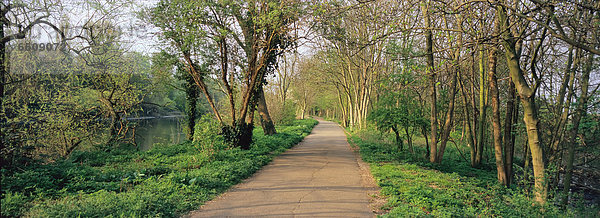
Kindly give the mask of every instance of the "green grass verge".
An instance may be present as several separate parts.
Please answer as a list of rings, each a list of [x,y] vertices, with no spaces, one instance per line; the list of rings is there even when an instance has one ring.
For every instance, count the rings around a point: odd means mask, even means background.
[[[318,122],[311,119],[294,121],[292,125],[277,127],[278,133],[272,136],[265,136],[260,128],[255,129],[253,146],[249,150],[231,149],[219,150],[209,154],[200,150],[192,141],[177,145],[158,146],[146,152],[136,151],[133,147],[124,146],[108,152],[86,151],[75,153],[68,159],[45,165],[27,166],[17,172],[2,171],[2,209],[1,216],[52,217],[177,217],[190,211],[248,177],[268,163],[276,156],[301,141]]]
[[[531,194],[518,187],[506,188],[497,184],[495,168],[489,163],[480,169],[471,168],[463,159],[456,148],[448,147],[442,164],[432,164],[424,159],[425,149],[416,145],[414,154],[407,151],[398,151],[397,147],[385,142],[393,140],[383,140],[386,136],[374,131],[362,131],[349,134],[349,140],[359,147],[362,159],[370,164],[371,171],[377,183],[381,188],[381,194],[387,198],[387,202],[382,209],[389,212],[381,217],[575,217],[593,217],[598,214],[598,208],[592,208],[588,207],[584,210],[582,206],[561,209],[553,204],[553,199],[549,200],[550,203],[542,207],[534,203]]]

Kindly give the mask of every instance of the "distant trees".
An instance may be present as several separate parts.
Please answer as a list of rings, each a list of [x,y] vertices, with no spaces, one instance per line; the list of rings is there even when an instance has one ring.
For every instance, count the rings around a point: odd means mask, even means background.
[[[327,41],[322,46],[327,50],[329,58],[328,64],[333,65],[326,72],[329,78],[329,82],[334,84],[339,93],[343,125],[360,129],[366,127],[366,119],[374,100],[370,97],[375,93],[377,80],[385,73],[385,46],[387,38],[392,34],[399,30],[395,13],[401,10],[401,6],[388,1],[375,1],[368,4],[356,4],[354,10],[346,10],[347,7],[352,7],[355,2],[337,2],[321,5],[321,10],[317,10],[317,26],[320,32],[320,36]]]

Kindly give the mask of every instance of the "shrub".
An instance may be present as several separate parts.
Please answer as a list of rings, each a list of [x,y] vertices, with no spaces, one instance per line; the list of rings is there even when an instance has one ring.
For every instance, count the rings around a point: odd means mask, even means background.
[[[220,150],[225,148],[225,141],[223,135],[221,135],[221,130],[219,122],[217,120],[213,119],[207,115],[203,115],[196,123],[193,140],[197,145],[199,150],[211,156],[215,151]]]

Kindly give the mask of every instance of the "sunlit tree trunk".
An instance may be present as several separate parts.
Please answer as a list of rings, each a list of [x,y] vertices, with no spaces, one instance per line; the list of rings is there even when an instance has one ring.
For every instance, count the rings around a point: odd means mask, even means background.
[[[497,12],[502,34],[502,44],[504,48],[510,75],[514,83],[521,100],[524,114],[524,121],[527,129],[528,143],[531,153],[533,170],[534,174],[535,199],[538,203],[545,204],[547,197],[547,188],[545,180],[545,170],[544,153],[539,135],[539,121],[535,104],[534,91],[527,82],[521,69],[520,64],[519,56],[517,52],[515,39],[512,35],[508,18],[505,9],[501,6],[497,6]]]
[[[485,139],[484,140],[485,133],[484,131],[486,122],[486,118],[487,96],[485,95],[485,91],[487,87],[485,84],[484,56],[482,49],[479,52],[480,57],[479,62],[479,118],[479,122],[477,128],[477,142],[475,160],[475,166],[479,166],[481,164],[483,156],[483,151]]]

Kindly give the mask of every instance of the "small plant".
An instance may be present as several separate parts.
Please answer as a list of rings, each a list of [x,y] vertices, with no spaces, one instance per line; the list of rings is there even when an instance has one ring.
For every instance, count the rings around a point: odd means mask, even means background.
[[[209,158],[213,156],[216,151],[226,148],[225,140],[221,132],[222,131],[219,124],[217,120],[213,119],[208,115],[204,115],[197,122],[195,126],[193,141],[200,151],[207,155]]]

